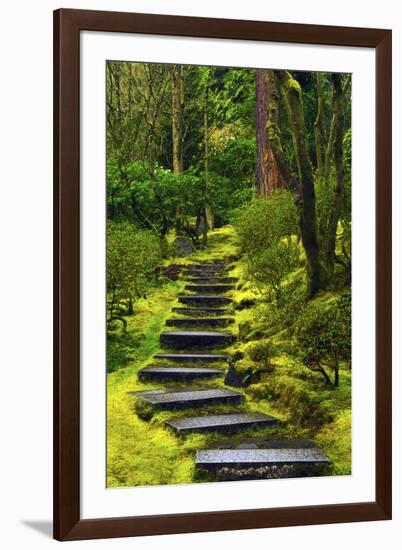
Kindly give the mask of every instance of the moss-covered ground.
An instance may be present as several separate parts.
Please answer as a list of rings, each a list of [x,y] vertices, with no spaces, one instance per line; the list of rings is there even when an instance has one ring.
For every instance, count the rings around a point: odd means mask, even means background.
[[[235,438],[264,435],[292,438],[309,438],[325,451],[333,463],[331,474],[346,475],[351,473],[351,371],[345,366],[341,371],[339,388],[327,387],[320,375],[303,366],[294,347],[291,328],[275,316],[274,312],[247,280],[245,267],[239,254],[232,227],[228,226],[209,233],[208,249],[196,251],[190,256],[175,259],[172,263],[181,264],[196,261],[211,261],[227,258],[233,259],[233,269],[226,275],[238,278],[236,289],[233,293],[235,323],[227,328],[239,337],[229,351],[237,359],[236,367],[253,370],[258,375],[251,384],[241,390],[245,396],[244,405],[233,407],[233,413],[244,410],[264,412],[280,419],[280,426],[240,432]],[[195,449],[206,448],[232,436],[219,434],[197,434],[179,437],[164,426],[164,421],[169,418],[200,413],[200,409],[151,413],[140,410],[134,392],[166,386],[162,383],[138,381],[137,371],[154,361],[151,356],[159,350],[159,334],[164,330],[166,320],[174,316],[170,309],[177,304],[177,294],[183,290],[185,283],[180,279],[176,281],[167,280],[135,304],[134,314],[127,317],[127,330],[124,335],[119,327],[108,335],[107,359],[108,363],[107,388],[107,486],[113,487],[192,483],[207,480],[197,474],[194,467]],[[269,362],[262,365],[258,360],[258,346],[269,340],[271,349]],[[303,288],[302,270],[297,268],[286,280],[290,288]],[[333,299],[339,290],[319,294],[316,299],[324,304]],[[198,383],[199,387],[224,387],[223,379],[219,379]],[[202,413],[223,411],[232,412],[228,407],[215,406],[202,409]],[[171,383],[173,388],[184,385]]]

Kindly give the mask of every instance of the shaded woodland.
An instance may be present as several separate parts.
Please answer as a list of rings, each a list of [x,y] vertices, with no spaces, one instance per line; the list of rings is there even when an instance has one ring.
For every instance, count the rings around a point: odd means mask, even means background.
[[[232,292],[235,342],[229,349],[229,366],[237,385],[244,390],[249,406],[285,417],[289,427],[278,435],[307,436],[319,443],[334,463],[333,474],[350,474],[351,382],[351,74],[241,69],[237,68],[108,62],[106,72],[107,106],[107,304],[109,398],[113,406],[109,411],[111,440],[109,486],[178,482],[191,482],[190,462],[183,461],[175,473],[170,470],[171,457],[195,451],[190,443],[179,449],[156,415],[152,423],[153,444],[163,456],[160,477],[147,479],[148,473],[141,474],[142,463],[134,460],[122,466],[120,456],[128,443],[118,435],[122,416],[131,414],[123,396],[133,387],[131,375],[148,365],[159,348],[159,337],[170,310],[184,288],[182,269],[193,262],[226,261],[230,267],[229,278],[237,281]],[[130,417],[134,439],[145,428]],[[145,434],[136,443],[148,453]]]
[[[280,189],[290,194],[296,209],[297,229],[306,257],[308,295],[312,296],[332,283],[335,262],[343,266],[346,276],[350,278],[350,168],[351,144],[350,75],[282,71],[109,62],[107,68],[108,219],[112,221],[124,220],[157,235],[163,241],[171,230],[186,236],[196,245],[207,245],[208,231],[231,222],[235,211],[257,197],[269,197]],[[336,237],[340,230],[341,250],[336,251]]]

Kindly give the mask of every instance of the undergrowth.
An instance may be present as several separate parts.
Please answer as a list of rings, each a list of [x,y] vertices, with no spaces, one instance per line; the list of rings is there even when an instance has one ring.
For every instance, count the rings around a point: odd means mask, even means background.
[[[208,248],[174,260],[175,264],[229,259],[233,261],[227,274],[239,279],[232,294],[235,323],[228,328],[238,336],[236,343],[228,349],[235,367],[238,371],[251,369],[255,375],[250,385],[240,390],[244,392],[245,403],[232,411],[264,412],[280,419],[279,425],[271,428],[241,432],[240,438],[262,435],[277,437],[311,439],[327,454],[333,463],[331,473],[335,475],[351,474],[351,371],[346,363],[341,365],[339,387],[328,387],[320,374],[309,369],[303,364],[295,347],[293,331],[294,323],[305,306],[305,297],[303,291],[303,270],[298,266],[287,276],[283,286],[283,302],[280,308],[265,300],[247,278],[247,268],[239,254],[239,250],[230,225],[210,233]],[[127,329],[124,334],[119,327],[108,334],[107,357],[107,487],[193,483],[208,480],[203,476],[197,476],[194,467],[194,453],[198,449],[207,447],[232,436],[219,434],[201,434],[178,437],[163,423],[170,418],[198,414],[201,410],[195,408],[182,411],[156,412],[140,406],[135,392],[160,388],[162,383],[137,380],[137,371],[152,362],[152,357],[159,349],[159,335],[165,328],[166,319],[172,317],[171,308],[177,305],[177,294],[184,289],[184,282],[164,280],[143,299],[136,301],[134,315],[127,316]],[[314,301],[324,308],[345,290],[339,287],[319,294]],[[222,378],[201,383],[203,387],[226,387]],[[201,409],[203,413],[217,413],[223,410],[219,405]],[[186,385],[172,383],[172,388]]]

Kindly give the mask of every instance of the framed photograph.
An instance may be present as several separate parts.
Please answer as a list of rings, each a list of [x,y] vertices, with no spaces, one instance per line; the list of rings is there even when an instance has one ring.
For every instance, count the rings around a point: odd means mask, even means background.
[[[54,15],[54,537],[69,540],[391,519],[391,30],[62,9]]]

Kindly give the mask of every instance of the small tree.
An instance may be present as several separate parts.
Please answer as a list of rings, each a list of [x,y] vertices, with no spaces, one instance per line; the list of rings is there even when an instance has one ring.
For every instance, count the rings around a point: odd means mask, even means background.
[[[289,191],[275,191],[269,197],[256,199],[249,204],[240,209],[235,219],[235,226],[242,250],[245,254],[249,273],[258,290],[267,296],[269,300],[275,299],[280,303],[282,295],[282,284],[286,276],[297,266],[299,260],[298,243],[296,236],[297,230],[297,223],[296,208],[293,203]]]
[[[298,257],[295,253],[295,249],[291,243],[274,240],[265,248],[247,256],[247,261],[248,271],[253,279],[258,290],[270,301],[275,300],[278,304],[282,304],[282,284],[285,278],[297,265]]]
[[[328,385],[339,386],[339,370],[341,361],[351,361],[351,297],[349,293],[325,306],[316,302],[308,305],[296,323],[294,337],[304,364],[312,370],[321,373]],[[328,369],[333,372],[333,382],[327,371]]]
[[[107,280],[108,302],[108,321],[119,320],[125,329],[128,323],[121,314],[121,305],[124,301],[128,306],[126,313],[132,313],[133,301],[144,295],[152,284],[156,281],[157,269],[162,264],[162,249],[160,241],[156,235],[149,231],[137,229],[133,224],[126,223],[109,222],[107,230]]]

